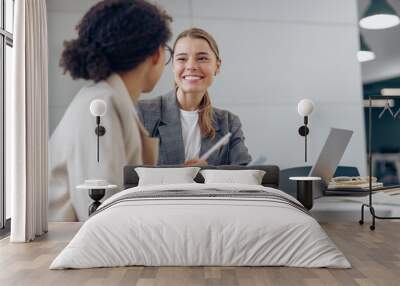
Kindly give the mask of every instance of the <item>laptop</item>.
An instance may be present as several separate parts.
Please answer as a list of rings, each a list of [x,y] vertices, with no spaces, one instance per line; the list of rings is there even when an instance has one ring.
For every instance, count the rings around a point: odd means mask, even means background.
[[[313,197],[316,198],[323,196],[323,191],[329,184],[343,155],[354,132],[352,130],[333,128],[331,128],[330,132],[322,149],[316,162],[310,171],[309,176],[321,177],[323,184],[323,189],[319,188],[315,188],[313,193]]]

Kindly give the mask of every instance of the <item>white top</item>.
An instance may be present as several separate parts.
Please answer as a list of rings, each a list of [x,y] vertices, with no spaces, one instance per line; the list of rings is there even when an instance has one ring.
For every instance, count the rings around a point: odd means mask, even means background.
[[[140,125],[132,100],[122,80],[118,75],[114,74],[106,80],[83,87],[75,97],[67,109],[62,119],[53,133],[49,142],[49,220],[54,221],[69,221],[84,220],[88,217],[87,208],[91,201],[85,192],[76,192],[74,188],[88,178],[102,178],[111,184],[123,186],[122,177],[123,167],[128,164],[137,165],[143,164]],[[96,120],[89,111],[90,104],[93,99],[103,99],[107,105],[107,112],[101,119],[101,125],[106,128],[106,134],[100,138],[100,162],[97,162],[96,155],[97,137],[94,131],[96,126]],[[111,196],[117,189],[108,192],[106,196]]]
[[[312,177],[304,176],[302,177],[292,177],[288,178],[291,180],[298,181],[318,181],[322,179],[319,177]]]
[[[180,109],[180,114],[182,130],[182,134],[185,152],[185,161],[189,160],[199,158],[201,147],[201,134],[200,127],[198,123],[199,119],[199,115],[197,110],[195,111],[187,111]]]

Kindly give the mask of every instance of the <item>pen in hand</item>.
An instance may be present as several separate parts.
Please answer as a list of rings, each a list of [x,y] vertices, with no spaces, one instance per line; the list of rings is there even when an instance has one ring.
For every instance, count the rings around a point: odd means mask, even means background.
[[[226,144],[229,143],[229,140],[232,134],[229,131],[226,135],[221,138],[218,142],[202,155],[199,159],[205,161],[209,158],[210,155],[216,151],[221,147]]]

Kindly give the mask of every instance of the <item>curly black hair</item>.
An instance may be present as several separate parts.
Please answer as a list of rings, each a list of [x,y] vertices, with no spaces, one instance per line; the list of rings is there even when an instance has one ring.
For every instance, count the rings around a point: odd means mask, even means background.
[[[81,79],[92,80],[96,82],[106,79],[112,73],[130,70],[136,67],[170,39],[171,35],[169,24],[173,19],[158,7],[143,0],[104,0],[93,6],[84,16],[76,28],[79,38],[64,42],[64,48],[59,65],[64,69],[64,73],[69,72],[73,79]]]

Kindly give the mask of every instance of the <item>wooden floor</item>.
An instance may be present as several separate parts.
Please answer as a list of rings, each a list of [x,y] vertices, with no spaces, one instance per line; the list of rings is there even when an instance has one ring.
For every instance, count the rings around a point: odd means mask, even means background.
[[[82,285],[133,285],[142,286],[165,285],[169,286],[190,285],[253,285],[257,286],[266,285],[369,285],[400,285],[400,222],[378,222],[376,231],[370,231],[368,225],[360,226],[354,223],[344,224],[328,224],[323,226],[332,239],[344,253],[354,267],[348,270],[334,269],[314,269],[279,267],[132,267],[77,270],[48,270],[49,265],[54,258],[59,253],[80,227],[80,223],[52,223],[48,234],[42,238],[29,244],[10,244],[7,237],[0,241],[0,286],[35,285],[69,286]]]

